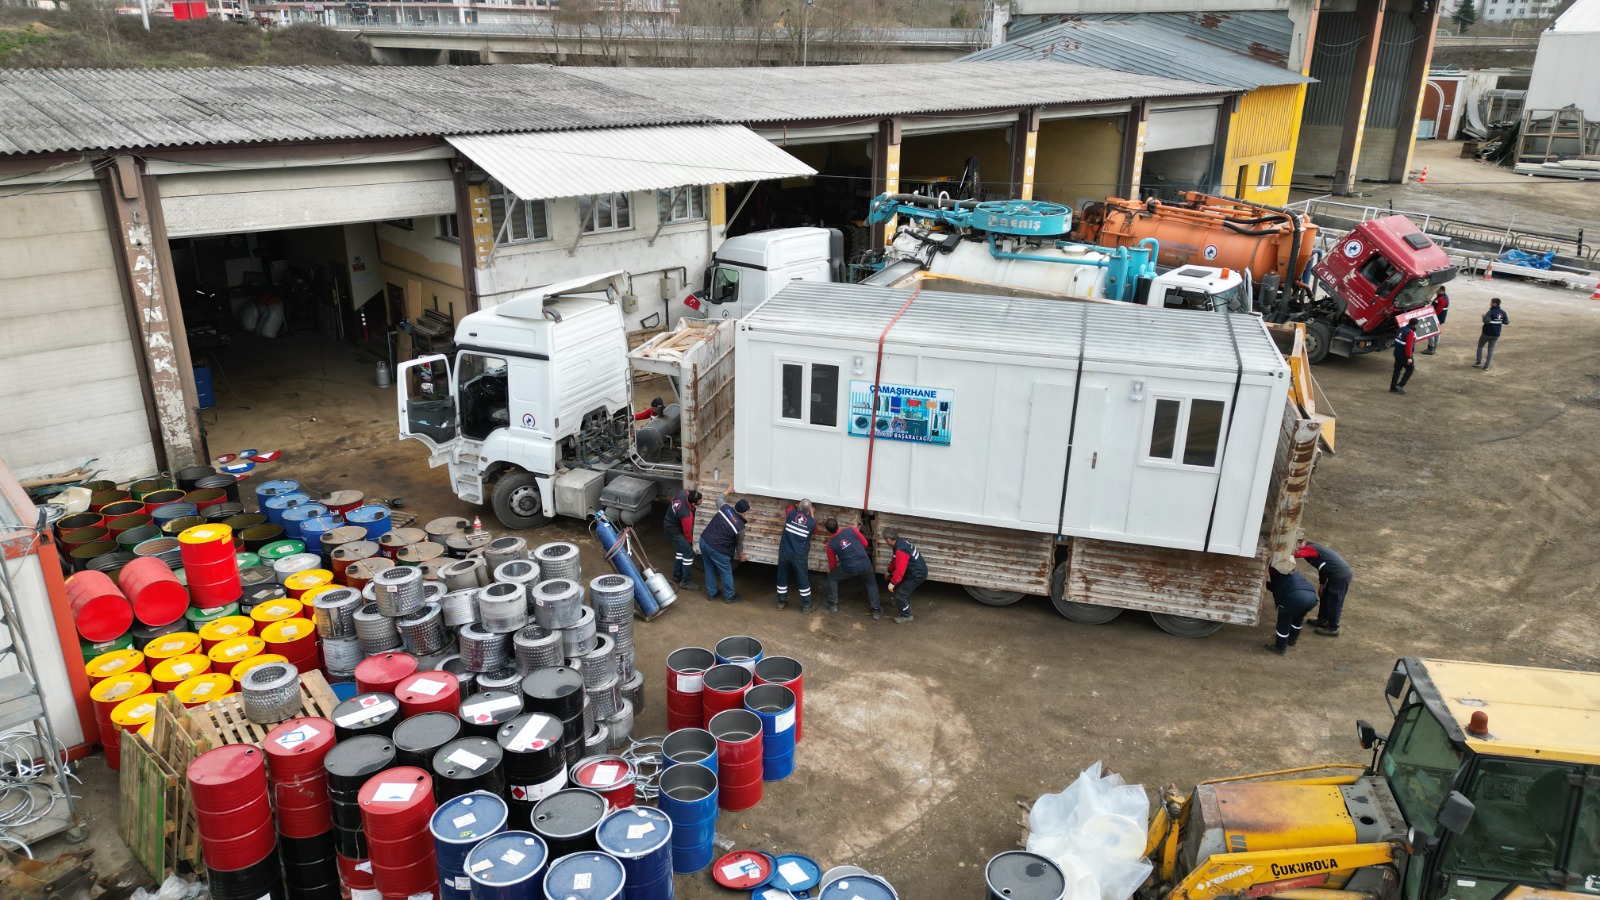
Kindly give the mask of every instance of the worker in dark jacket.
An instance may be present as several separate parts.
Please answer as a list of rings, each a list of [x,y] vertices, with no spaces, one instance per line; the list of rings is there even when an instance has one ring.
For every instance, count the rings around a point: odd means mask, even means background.
[[[1441,330],[1429,338],[1427,346],[1423,352],[1426,356],[1435,354],[1440,335],[1447,318],[1450,300],[1445,288],[1441,285],[1437,290],[1432,302]]]
[[[1340,624],[1345,597],[1353,577],[1353,571],[1349,564],[1336,552],[1325,546],[1301,539],[1294,554],[1294,558],[1306,560],[1318,570],[1320,584],[1319,601],[1316,618],[1309,621],[1318,635],[1336,637],[1340,635]]]
[[[663,532],[674,550],[673,581],[682,589],[692,589],[696,587],[692,580],[692,567],[695,560],[693,544],[693,530],[697,505],[703,496],[698,491],[685,489],[678,492],[672,497],[663,521]]]
[[[1503,326],[1510,323],[1508,316],[1502,307],[1500,298],[1491,298],[1490,307],[1482,317],[1482,330],[1477,345],[1477,356],[1473,365],[1486,371],[1490,369],[1496,344],[1501,335]]]
[[[809,581],[808,564],[811,540],[816,527],[811,500],[803,499],[785,509],[784,530],[780,540],[777,570],[777,607],[781,610],[786,608],[791,575],[797,584],[803,612],[809,613],[814,609]]]
[[[888,569],[888,587],[900,613],[895,620],[895,624],[904,624],[913,620],[909,599],[911,595],[927,578],[927,567],[918,550],[913,543],[906,539],[894,528],[885,528],[884,538],[892,544],[892,555]]]
[[[1415,372],[1414,353],[1416,340],[1414,328],[1408,322],[1396,334],[1393,341],[1394,365],[1391,381],[1390,393],[1406,394],[1405,385]]]
[[[825,528],[830,536],[826,545],[829,570],[827,608],[828,613],[836,613],[838,609],[838,585],[841,581],[858,579],[865,585],[873,620],[882,618],[877,584],[866,542],[860,531],[854,526],[843,527],[834,519],[830,518],[825,523]]]
[[[1318,603],[1317,593],[1306,579],[1295,570],[1285,574],[1269,568],[1267,576],[1267,585],[1273,596],[1277,611],[1275,642],[1266,645],[1267,649],[1281,655],[1286,655],[1287,647],[1297,643],[1306,616]]]
[[[716,599],[720,584],[724,603],[730,604],[739,602],[743,599],[734,589],[732,565],[734,559],[746,560],[742,547],[744,531],[747,521],[744,515],[750,508],[749,501],[741,499],[733,504],[723,504],[702,532],[699,550],[706,560],[706,587],[708,600]]]

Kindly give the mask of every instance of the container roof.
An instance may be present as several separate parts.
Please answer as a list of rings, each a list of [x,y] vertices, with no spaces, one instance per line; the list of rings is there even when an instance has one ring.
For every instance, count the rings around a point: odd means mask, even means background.
[[[1419,661],[1440,700],[1463,732],[1476,711],[1487,715],[1489,736],[1481,738],[1466,734],[1466,744],[1477,752],[1486,754],[1600,764],[1600,673],[1428,659]]]
[[[876,343],[886,330],[892,344],[1075,360],[1081,343],[1084,360],[1235,374],[1242,361],[1244,374],[1287,378],[1287,365],[1261,321],[1254,316],[1153,308],[1131,304],[986,296],[937,291],[917,291],[862,285],[794,282],[739,321],[742,330],[807,337],[827,336]]]
[[[1600,0],[1578,0],[1554,22],[1550,30],[1559,33],[1600,32]]]

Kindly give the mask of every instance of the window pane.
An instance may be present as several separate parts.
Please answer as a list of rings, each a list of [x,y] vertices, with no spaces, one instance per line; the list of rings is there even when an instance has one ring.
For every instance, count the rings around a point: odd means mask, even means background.
[[[1572,891],[1585,890],[1591,892],[1600,892],[1600,785],[1591,780],[1580,803],[1567,865],[1567,889]],[[1593,776],[1600,775],[1600,769],[1591,766],[1587,773]]]
[[[1183,461],[1185,465],[1210,467],[1216,464],[1217,452],[1220,441],[1225,405],[1222,401],[1197,399],[1192,401],[1187,429]]]
[[[630,196],[625,193],[613,195],[615,211],[615,221],[612,227],[620,229],[631,227]]]
[[[1148,457],[1160,459],[1173,459],[1177,424],[1181,407],[1180,401],[1167,399],[1157,399]]]
[[[544,240],[549,238],[548,229],[547,212],[544,200],[526,202],[528,213],[529,240]]]
[[[491,194],[489,199],[492,227],[495,241],[503,240],[502,231],[505,215],[505,200],[503,195],[495,195]]]
[[[1565,829],[1572,788],[1568,781],[1574,770],[1567,767],[1535,764],[1516,760],[1485,759],[1480,762],[1467,794],[1476,809],[1465,833],[1449,839],[1443,863],[1444,872],[1479,875],[1543,883],[1555,867]]]
[[[831,365],[813,364],[811,368],[811,392],[810,423],[814,425],[833,426],[837,424],[839,372],[839,367]]]
[[[1419,704],[1414,704],[1402,711],[1399,722],[1390,734],[1390,742],[1385,746],[1382,761],[1382,771],[1391,785],[1397,801],[1408,822],[1430,832],[1436,831],[1435,812],[1447,794],[1460,765],[1460,751],[1453,745],[1441,725]]]
[[[595,197],[579,197],[579,215],[582,232],[587,233],[594,231]]]
[[[782,379],[781,414],[782,418],[799,420],[803,418],[802,412],[803,394],[802,382],[803,376],[803,367],[798,364],[783,364],[782,369]]]

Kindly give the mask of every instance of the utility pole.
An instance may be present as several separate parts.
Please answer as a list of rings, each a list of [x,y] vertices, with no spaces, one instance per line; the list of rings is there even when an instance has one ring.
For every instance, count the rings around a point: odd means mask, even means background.
[[[808,61],[809,23],[808,25],[809,11],[815,0],[805,0],[803,8],[802,21],[802,66],[808,66]]]
[[[140,6],[141,18],[144,30],[150,31],[149,6],[148,0],[140,0]]]

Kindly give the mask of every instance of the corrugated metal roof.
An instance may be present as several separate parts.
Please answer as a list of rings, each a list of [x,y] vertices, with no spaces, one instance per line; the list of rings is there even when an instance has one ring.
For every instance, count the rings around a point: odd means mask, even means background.
[[[1561,33],[1600,32],[1600,0],[1579,0],[1556,20],[1550,31]]]
[[[813,175],[817,171],[741,125],[676,125],[651,127],[447,137],[448,141],[521,199],[532,200],[579,196],[615,191],[637,191]]]
[[[871,286],[794,282],[741,320],[741,329],[809,336],[823,335],[875,342],[892,321],[889,342],[985,352],[999,351],[1060,359],[1076,359],[1081,341],[1085,360],[1232,373],[1242,357],[1245,374],[1278,376],[1287,366],[1259,319],[1251,316],[1153,308],[1126,304],[984,296],[925,291],[906,307],[914,291]]]
[[[1275,37],[1267,16],[1240,13],[1196,14],[1107,15],[1074,17],[965,57],[963,61],[1048,60],[1151,75],[1166,75],[1247,90],[1259,87],[1308,83],[1310,79],[1282,67],[1287,51],[1287,34],[1282,55],[1276,49],[1276,43],[1263,43],[1255,39]],[[1239,26],[1225,31],[1223,24]],[[1288,17],[1277,15],[1287,26]]]

